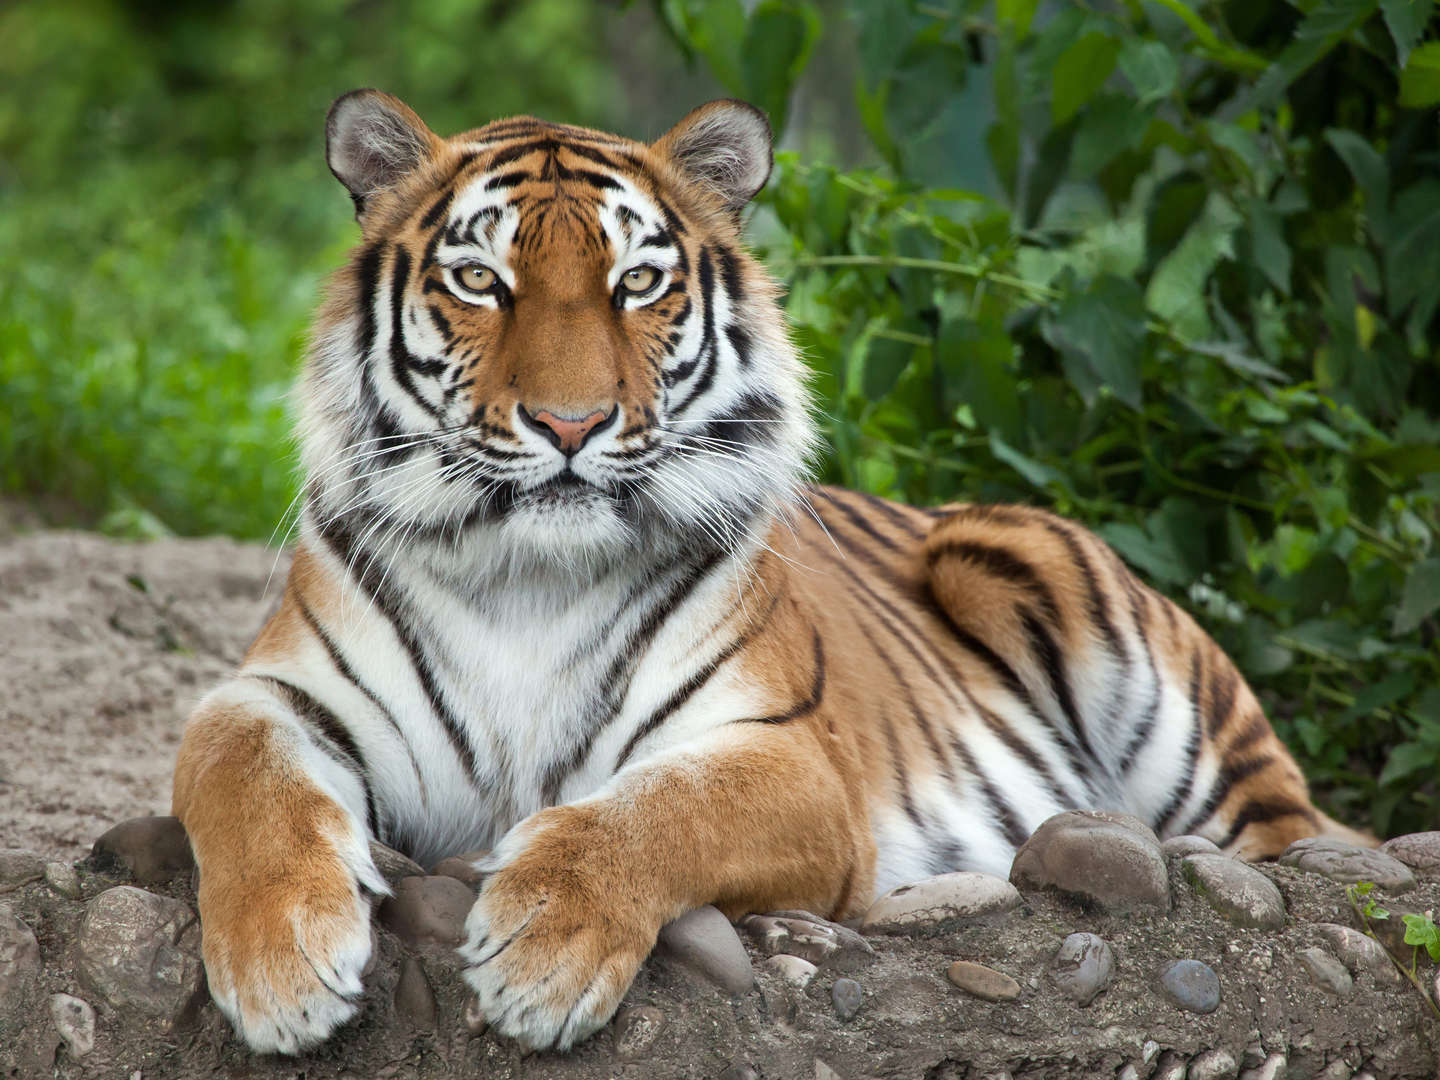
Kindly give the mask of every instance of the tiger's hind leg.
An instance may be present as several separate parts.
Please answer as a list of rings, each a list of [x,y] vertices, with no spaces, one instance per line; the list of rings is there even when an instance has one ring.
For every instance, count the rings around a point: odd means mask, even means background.
[[[1027,714],[1029,738],[1049,739],[1064,755],[1095,808],[1124,810],[1144,819],[1163,837],[1195,832],[1248,859],[1274,858],[1296,839],[1320,834],[1371,845],[1374,839],[1339,824],[1313,807],[1304,778],[1235,665],[1185,612],[1138,580],[1111,549],[1087,529],[1043,511],[1017,506],[965,506],[938,520],[925,540],[925,558],[934,597],[949,619],[963,648],[978,658],[992,679],[983,693],[999,715]]]

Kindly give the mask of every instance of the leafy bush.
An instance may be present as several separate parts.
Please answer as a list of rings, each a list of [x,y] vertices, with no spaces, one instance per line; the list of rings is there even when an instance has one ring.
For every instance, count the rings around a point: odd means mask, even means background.
[[[1440,292],[1440,146],[1433,108],[1440,100],[1440,56],[1430,0],[1326,0],[1294,7],[1270,0],[1192,6],[1184,0],[1038,8],[1036,0],[944,3],[852,3],[859,47],[858,108],[884,168],[847,172],[784,153],[754,226],[766,257],[789,284],[789,312],[815,369],[832,448],[825,468],[831,480],[924,504],[956,499],[1037,501],[1091,524],[1141,573],[1197,614],[1258,688],[1278,728],[1336,812],[1385,832],[1440,826],[1440,623],[1440,354],[1435,345]],[[675,33],[736,95],[784,103],[815,40],[816,10],[802,0],[763,0],[746,15],[738,0],[661,0],[655,5]],[[987,158],[995,185],[979,192],[946,185],[975,155]],[[990,98],[992,123],[968,141],[953,104]],[[763,70],[743,63],[763,35],[771,52]]]

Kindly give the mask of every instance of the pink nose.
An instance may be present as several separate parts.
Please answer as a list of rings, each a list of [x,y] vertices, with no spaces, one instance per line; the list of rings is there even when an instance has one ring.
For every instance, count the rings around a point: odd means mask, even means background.
[[[532,415],[522,404],[518,411],[523,422],[547,439],[567,456],[574,455],[597,430],[603,429],[616,414],[616,409],[612,406],[608,412],[597,410],[581,418],[561,417],[548,410],[540,410]]]

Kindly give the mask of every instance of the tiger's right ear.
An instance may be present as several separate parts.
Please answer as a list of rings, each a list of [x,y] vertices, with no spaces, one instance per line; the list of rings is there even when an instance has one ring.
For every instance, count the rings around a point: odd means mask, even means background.
[[[392,188],[434,154],[442,142],[408,106],[393,96],[373,89],[362,89],[350,92],[337,99],[328,113],[326,125],[326,152],[329,168],[348,190],[355,204],[357,218],[363,213],[367,198]]]

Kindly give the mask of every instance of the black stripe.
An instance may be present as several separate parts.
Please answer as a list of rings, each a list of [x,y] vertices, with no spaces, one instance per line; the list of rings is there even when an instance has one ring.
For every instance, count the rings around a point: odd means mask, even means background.
[[[743,299],[744,291],[741,279],[739,260],[733,251],[721,244],[717,249],[717,257],[724,287],[732,303],[738,303]]]
[[[1057,702],[1081,751],[1093,762],[1098,763],[1098,759],[1089,740],[1069,683],[1062,652],[1049,632],[1030,609],[1021,608],[1021,619],[1033,653],[1038,657],[1046,673],[1052,694]]]
[[[392,272],[391,295],[390,353],[392,374],[398,384],[429,414],[436,415],[436,408],[420,395],[411,376],[412,370],[419,370],[426,374],[437,374],[431,368],[435,362],[421,360],[410,353],[403,339],[403,319],[405,288],[408,282],[411,263],[409,254],[404,248],[396,247]]]
[[[903,811],[928,842],[928,831],[926,823],[916,807],[907,775],[901,760],[901,750],[897,733],[888,712],[881,708],[879,714],[885,732],[887,747],[891,758],[893,779],[900,798]]]
[[[365,798],[367,831],[372,835],[377,835],[377,815],[375,801],[369,778],[369,771],[364,757],[350,732],[334,713],[305,690],[283,679],[269,675],[252,674],[248,676],[271,684],[295,715],[333,746],[361,783]]]
[[[1198,703],[1201,681],[1200,659],[1198,652],[1192,655],[1192,668],[1190,684],[1190,695],[1192,719],[1192,728],[1185,752],[1187,764],[1183,786],[1178,787],[1155,822],[1155,832],[1163,838],[1174,817],[1181,809],[1192,793],[1200,747],[1203,722]]]
[[[450,189],[444,192],[430,207],[420,221],[420,228],[430,228],[436,225],[449,206],[454,196],[454,190]]]
[[[773,595],[765,613],[747,628],[675,690],[665,702],[637,727],[617,758],[614,771],[618,772],[629,759],[638,744],[660,727],[712,678],[716,671],[744,647],[770,623],[782,594]]]
[[[1220,657],[1219,662],[1220,670],[1212,672],[1209,691],[1209,708],[1207,712],[1207,733],[1213,737],[1233,711],[1241,680],[1239,673],[1228,658]]]
[[[1285,801],[1273,802],[1251,800],[1246,803],[1235,816],[1227,833],[1217,844],[1223,850],[1236,841],[1243,830],[1251,824],[1261,824],[1289,816],[1302,816],[1313,823],[1314,815],[1309,809],[1299,804]]]
[[[483,190],[490,191],[501,189],[509,189],[534,179],[534,175],[527,170],[514,170],[491,177],[484,185]]]
[[[890,673],[895,684],[900,690],[915,725],[922,733],[940,770],[942,776],[953,786],[957,780],[948,757],[944,753],[931,724],[920,709],[907,680],[895,661],[863,623],[857,623],[858,628],[872,650]]]
[[[428,806],[428,789],[413,750],[393,715],[370,688],[357,675],[335,642],[321,625],[310,608],[297,592],[295,596],[297,608],[307,626],[321,643],[337,673],[350,682],[369,700],[390,727],[405,750],[415,775],[423,804]]]
[[[707,422],[700,430],[701,444],[705,438],[721,440],[726,449],[738,451],[745,444],[773,442],[775,435],[772,422],[783,418],[783,405],[770,391],[760,390],[747,392],[729,409],[726,417]]]
[[[885,517],[898,529],[919,540],[929,533],[930,527],[921,528],[906,516],[906,512],[898,505],[892,501],[873,494],[859,491],[849,491],[850,496],[857,496]]]
[[[753,344],[749,333],[737,324],[731,323],[724,331],[732,349],[736,354],[741,370],[748,369],[752,362],[752,352]]]
[[[703,362],[705,367],[682,403],[672,413],[680,417],[696,399],[707,390],[713,382],[716,366],[716,349],[714,319],[714,274],[708,251],[702,247],[700,253],[698,274],[702,306],[702,340],[695,357],[675,370],[673,381],[677,384],[683,381]]]
[[[1066,526],[1046,515],[1039,519],[1041,524],[1065,545],[1072,560],[1079,570],[1086,584],[1090,621],[1099,627],[1110,651],[1127,666],[1131,663],[1128,650],[1114,623],[1108,599],[1101,587],[1096,569],[1080,542]]]
[[[1143,649],[1151,680],[1152,690],[1151,697],[1121,756],[1121,777],[1127,776],[1134,766],[1143,747],[1149,740],[1158,717],[1163,695],[1163,683],[1148,638],[1141,614],[1146,597],[1138,583],[1122,564],[1117,572],[1123,574],[1121,580],[1128,597],[1132,624]]]
[[[886,548],[892,551],[899,551],[900,547],[895,541],[881,533],[852,508],[840,500],[831,489],[821,487],[811,489],[838,509],[852,525]]]
[[[982,792],[989,803],[997,812],[1007,841],[1014,847],[1019,848],[1029,837],[1030,833],[1016,811],[994,786],[980,768],[975,758],[959,733],[951,733],[951,746],[972,778],[980,785]]]
[[[391,595],[382,588],[383,582],[377,573],[373,557],[368,554],[356,551],[354,538],[333,521],[320,523],[319,533],[339,561],[357,580],[357,585],[370,596],[389,622],[408,658],[434,714],[439,721],[468,776],[475,782],[480,778],[475,753],[466,736],[463,727],[448,705],[436,680],[435,675],[413,631],[403,618],[399,606]],[[497,764],[497,770],[504,771],[508,764],[502,761]]]
[[[1262,770],[1270,763],[1270,758],[1259,758],[1237,763],[1227,761],[1222,767],[1204,803],[1183,827],[1179,829],[1177,835],[1189,835],[1209,819],[1229,795],[1234,785]]]
[[[363,250],[356,264],[356,284],[361,314],[361,324],[357,341],[357,350],[362,359],[368,358],[375,339],[376,329],[374,302],[379,280],[381,261],[385,245],[381,242],[375,242]]]
[[[927,552],[926,561],[932,572],[941,558],[956,557],[989,573],[1024,588],[1038,599],[1052,625],[1060,629],[1062,624],[1059,606],[1052,591],[1030,564],[1006,549],[970,540],[943,539]]]
[[[811,685],[807,697],[783,712],[759,717],[748,717],[735,722],[748,723],[783,724],[813,714],[822,704],[827,679],[824,648],[819,631],[812,626],[812,644],[814,652],[814,666]]]

